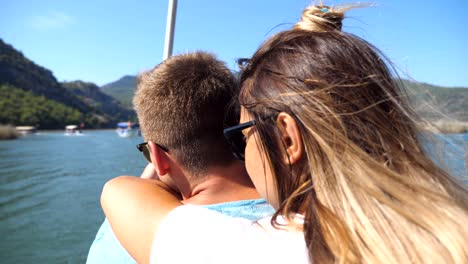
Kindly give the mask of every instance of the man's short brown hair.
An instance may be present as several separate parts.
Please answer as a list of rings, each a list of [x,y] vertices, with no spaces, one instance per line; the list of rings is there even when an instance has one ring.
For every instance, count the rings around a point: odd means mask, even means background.
[[[223,137],[223,128],[238,121],[233,115],[226,116],[233,98],[237,95],[238,89],[235,78],[230,70],[212,54],[201,51],[170,57],[153,69],[138,76],[136,93],[133,99],[134,106],[138,116],[142,132],[145,138],[168,148],[170,154],[174,156],[182,166],[194,175],[203,174],[209,166],[226,165],[233,161],[233,157],[228,146]]]

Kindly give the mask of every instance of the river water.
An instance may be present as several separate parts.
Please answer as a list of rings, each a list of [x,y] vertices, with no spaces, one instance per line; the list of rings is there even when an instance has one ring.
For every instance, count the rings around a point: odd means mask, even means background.
[[[101,222],[104,218],[99,201],[100,193],[104,183],[117,175],[138,175],[147,163],[135,146],[143,141],[142,137],[130,138],[120,138],[113,130],[85,132],[82,136],[66,136],[62,133],[42,133],[25,137],[12,141],[0,141],[0,263],[84,263],[90,246]]]
[[[0,263],[85,263],[87,254],[98,228],[104,217],[99,202],[100,192],[105,182],[118,175],[138,175],[147,163],[135,145],[143,141],[142,137],[128,138],[119,138],[113,130],[87,131],[81,136],[66,136],[62,133],[44,132],[11,141],[0,141]],[[457,139],[458,149],[459,159],[450,159],[449,164],[459,176],[466,174],[466,157],[468,134],[449,136]]]

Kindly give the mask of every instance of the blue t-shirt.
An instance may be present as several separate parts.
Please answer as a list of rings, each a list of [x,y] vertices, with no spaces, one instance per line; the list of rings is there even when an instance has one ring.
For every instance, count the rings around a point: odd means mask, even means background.
[[[113,232],[106,218],[97,233],[89,252],[86,264],[100,264],[104,263],[123,264],[136,264],[136,262],[123,247],[118,240]],[[203,207],[213,210],[234,218],[244,218],[253,221],[260,219],[273,214],[275,210],[263,199],[258,199],[256,200],[247,200],[207,205],[203,205]]]

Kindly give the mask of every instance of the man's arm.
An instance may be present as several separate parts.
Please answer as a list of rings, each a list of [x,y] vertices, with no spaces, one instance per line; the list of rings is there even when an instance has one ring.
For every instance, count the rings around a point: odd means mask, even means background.
[[[173,194],[172,190],[160,181],[137,178],[129,176],[121,176],[111,180],[105,184],[101,197],[101,204],[115,234],[121,243],[138,263],[148,263],[150,258],[150,252],[154,236],[162,220],[175,208],[182,205],[177,196]]]

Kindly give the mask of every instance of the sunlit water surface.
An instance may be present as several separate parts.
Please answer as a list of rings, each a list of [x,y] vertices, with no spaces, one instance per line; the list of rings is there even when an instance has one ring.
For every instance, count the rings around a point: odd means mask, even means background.
[[[119,138],[113,130],[85,132],[82,136],[66,136],[62,133],[50,133],[44,132],[11,141],[0,141],[0,263],[84,263],[89,249],[103,216],[99,201],[100,193],[104,183],[109,179],[118,175],[138,175],[147,164],[140,152],[134,146],[144,140],[140,137],[130,138]]]

